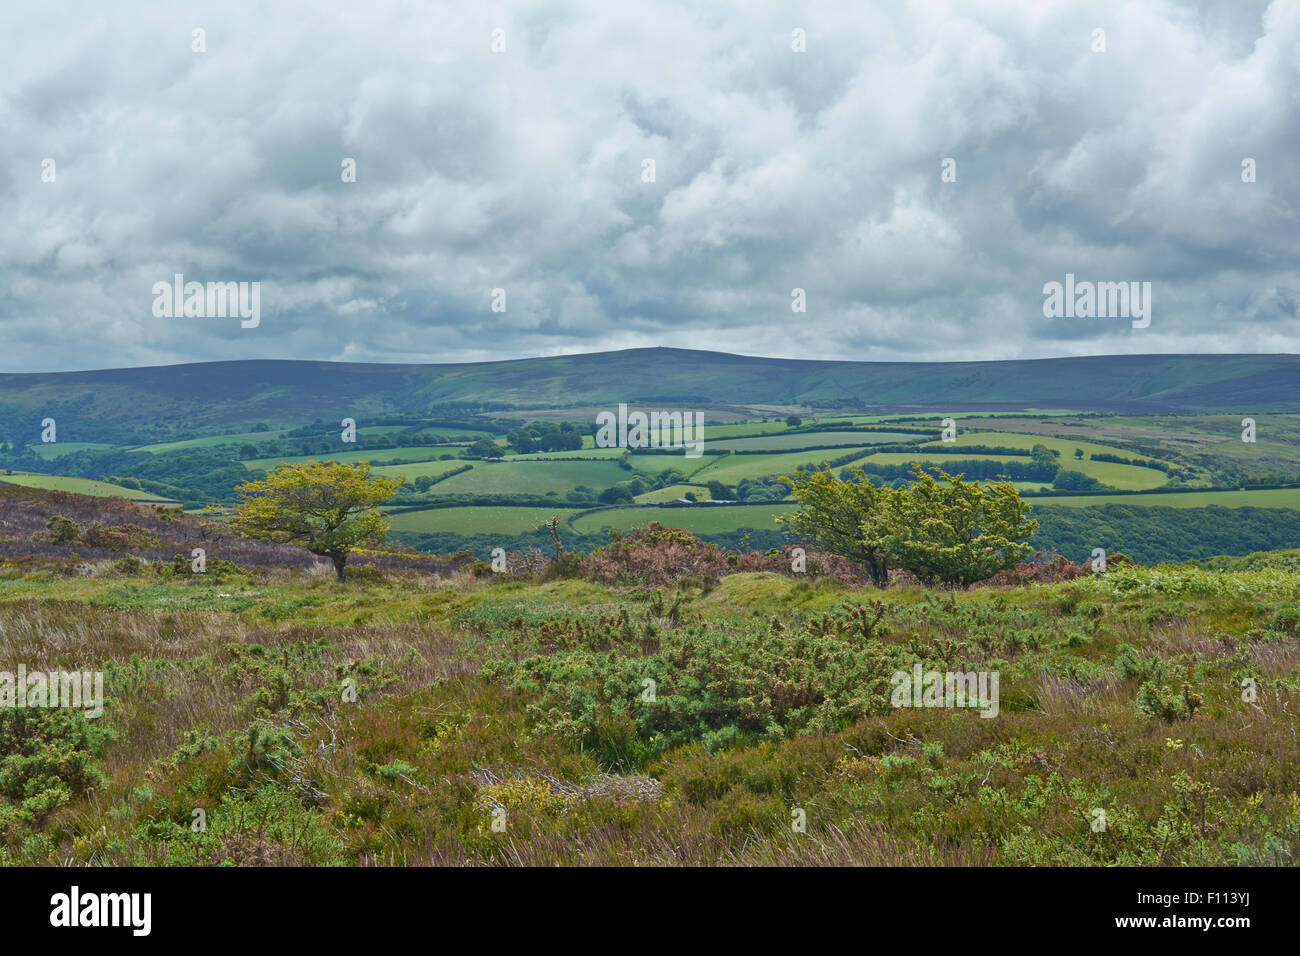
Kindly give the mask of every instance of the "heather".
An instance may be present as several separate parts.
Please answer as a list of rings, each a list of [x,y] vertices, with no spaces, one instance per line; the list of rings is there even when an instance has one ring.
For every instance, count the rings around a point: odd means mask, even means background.
[[[927,588],[900,578],[885,590],[839,575],[811,551],[808,571],[790,570],[789,555],[723,553],[670,529],[647,528],[579,560],[538,554],[529,567],[495,574],[466,555],[436,567],[384,566],[359,553],[347,579],[335,582],[330,568],[306,560],[245,565],[212,550],[221,562],[204,574],[178,572],[168,551],[189,541],[159,535],[166,518],[66,515],[83,527],[135,524],[169,543],[158,560],[124,551],[95,562],[71,555],[75,542],[7,560],[0,575],[0,668],[104,670],[107,701],[99,721],[78,714],[8,710],[0,752],[0,860],[51,865],[1293,864],[1300,853],[1300,574],[1265,564],[1243,571],[1118,564],[1103,575],[1045,556],[1017,567],[1012,580],[966,590]],[[918,665],[927,670],[996,671],[1002,676],[999,715],[984,719],[976,709],[891,707],[889,675]]]

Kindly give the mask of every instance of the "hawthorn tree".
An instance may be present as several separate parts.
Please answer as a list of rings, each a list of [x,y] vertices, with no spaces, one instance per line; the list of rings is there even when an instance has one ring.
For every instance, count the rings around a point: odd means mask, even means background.
[[[929,470],[915,465],[913,482],[887,501],[876,519],[864,522],[863,530],[867,543],[883,552],[899,567],[909,571],[926,584],[958,585],[964,588],[1012,568],[1033,552],[1026,540],[1038,529],[1038,522],[1027,517],[1031,507],[1010,482],[965,482],[962,475],[951,475],[936,467]]]
[[[300,545],[312,553],[332,559],[339,582],[343,580],[346,561],[354,547],[383,542],[391,520],[375,508],[391,499],[405,478],[370,477],[370,462],[347,464],[314,461],[300,464],[282,464],[264,480],[247,482],[235,489],[242,499],[233,512],[232,528],[249,538]]]
[[[881,546],[866,539],[862,531],[864,521],[874,521],[882,514],[886,502],[898,493],[887,486],[875,486],[861,469],[852,469],[851,473],[857,481],[842,480],[824,466],[818,470],[807,472],[800,470],[779,480],[789,486],[801,509],[791,514],[777,517],[777,521],[786,525],[796,533],[829,552],[841,555],[859,564],[876,587],[887,587],[890,562]]]
[[[776,519],[820,547],[860,564],[876,587],[887,587],[890,568],[909,571],[924,583],[966,587],[1012,567],[1033,552],[1026,540],[1038,529],[1038,523],[1028,518],[1029,506],[1010,482],[971,483],[935,468],[928,471],[918,465],[913,468],[914,480],[906,487],[875,486],[861,469],[851,469],[852,481],[840,478],[825,469],[782,477],[801,507],[795,513]]]

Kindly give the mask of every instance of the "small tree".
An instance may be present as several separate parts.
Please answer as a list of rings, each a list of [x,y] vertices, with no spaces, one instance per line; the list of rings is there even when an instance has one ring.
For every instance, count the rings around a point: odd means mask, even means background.
[[[340,464],[331,462],[309,462],[300,464],[282,464],[264,480],[247,482],[235,489],[243,500],[237,505],[231,522],[234,530],[250,538],[301,545],[314,554],[332,559],[339,581],[344,579],[344,566],[353,547],[383,542],[391,519],[373,509],[391,499],[405,478],[370,477],[371,463]]]
[[[874,486],[861,469],[851,469],[855,481],[842,480],[824,467],[814,471],[796,471],[794,475],[782,477],[801,507],[793,514],[777,517],[777,521],[831,553],[841,555],[859,564],[873,583],[882,588],[888,585],[889,562],[884,551],[876,544],[865,540],[863,532],[864,523],[874,522],[883,514],[887,502],[899,493],[885,486]]]
[[[1039,523],[1027,517],[1030,507],[1010,482],[968,483],[937,468],[930,472],[918,465],[911,485],[887,501],[875,521],[864,522],[863,531],[867,543],[883,552],[894,565],[914,573],[923,583],[967,586],[1009,569],[1033,553],[1026,541],[1037,529]]]
[[[789,427],[797,427],[801,425],[802,421],[801,417],[795,414],[791,414],[784,420]]]

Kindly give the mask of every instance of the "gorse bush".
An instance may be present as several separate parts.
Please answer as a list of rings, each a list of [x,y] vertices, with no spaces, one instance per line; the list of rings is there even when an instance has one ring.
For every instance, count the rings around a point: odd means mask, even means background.
[[[693,624],[662,632],[652,641],[626,617],[598,622],[592,629],[559,628],[539,628],[535,639],[553,652],[488,664],[487,675],[507,681],[514,690],[540,697],[527,710],[539,728],[604,752],[616,763],[698,740],[712,749],[743,740],[753,741],[805,733],[828,732],[888,707],[887,683],[891,674],[911,664],[912,656],[876,637],[880,614],[857,606],[792,625],[774,616],[765,622],[737,622],[730,626]],[[628,731],[634,729],[639,748],[628,743]],[[622,752],[611,752],[610,740],[621,741]]]
[[[97,758],[112,736],[102,720],[89,720],[79,711],[3,706],[0,710],[0,813],[0,841],[10,842],[39,829],[53,813],[105,780]]]

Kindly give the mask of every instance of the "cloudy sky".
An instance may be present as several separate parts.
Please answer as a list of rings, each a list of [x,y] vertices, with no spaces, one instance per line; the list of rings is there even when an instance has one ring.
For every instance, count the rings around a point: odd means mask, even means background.
[[[0,10],[0,371],[39,371],[249,358],[448,362],[662,345],[788,357],[934,361],[1134,352],[1300,352],[1300,1],[1019,0],[850,3],[567,2],[496,3],[32,2],[13,0]],[[1044,282],[1078,280],[1152,282],[1152,324],[1139,330],[1126,320],[1044,318]],[[155,317],[153,285],[178,273],[195,282],[260,281],[261,320]],[[806,290],[806,313],[791,311],[794,288]],[[492,312],[492,289],[505,289],[505,312]],[[342,182],[347,158],[356,161],[356,182]],[[1244,159],[1254,160],[1256,182],[1243,182]],[[956,182],[943,182],[944,159],[953,159]]]

